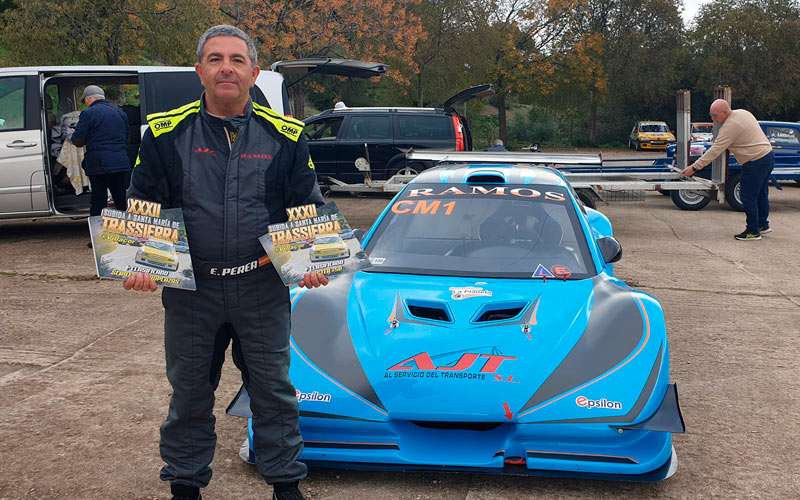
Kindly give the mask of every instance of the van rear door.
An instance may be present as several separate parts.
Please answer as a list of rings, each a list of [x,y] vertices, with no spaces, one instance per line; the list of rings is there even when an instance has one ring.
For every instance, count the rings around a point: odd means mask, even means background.
[[[41,100],[39,95],[38,74],[4,74],[0,79],[0,216],[20,216],[27,213],[39,213],[49,211],[47,197],[42,140],[41,119]]]

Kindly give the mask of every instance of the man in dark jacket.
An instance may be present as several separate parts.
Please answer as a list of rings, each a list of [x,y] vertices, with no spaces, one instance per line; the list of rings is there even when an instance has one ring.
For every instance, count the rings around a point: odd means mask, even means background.
[[[107,204],[108,193],[110,190],[116,209],[126,211],[126,180],[131,167],[127,152],[128,135],[129,131],[128,119],[124,112],[115,105],[105,99],[104,91],[97,85],[89,85],[83,90],[82,101],[88,106],[80,115],[78,124],[71,138],[72,143],[79,147],[86,146],[86,153],[82,165],[91,182],[91,196],[90,215],[97,216]]]
[[[167,377],[173,390],[168,414],[161,428],[162,480],[170,482],[174,500],[197,500],[211,478],[216,436],[214,429],[214,394],[227,348],[232,340],[234,357],[250,396],[258,470],[266,482],[273,485],[276,500],[303,500],[297,482],[306,476],[306,466],[298,460],[303,444],[299,429],[296,393],[289,379],[290,302],[288,290],[267,258],[257,238],[267,232],[268,224],[287,221],[286,208],[323,202],[306,141],[302,135],[303,122],[279,114],[250,100],[250,90],[259,74],[254,42],[238,28],[223,25],[210,28],[198,42],[196,69],[205,90],[201,99],[174,110],[148,115],[148,125],[132,175],[129,197],[160,203],[163,208],[182,207],[198,290],[194,291],[165,288],[161,297],[165,310],[165,344]],[[127,290],[152,291],[157,288],[147,274],[138,273],[122,283]],[[323,274],[307,272],[300,284],[309,288],[328,284]]]

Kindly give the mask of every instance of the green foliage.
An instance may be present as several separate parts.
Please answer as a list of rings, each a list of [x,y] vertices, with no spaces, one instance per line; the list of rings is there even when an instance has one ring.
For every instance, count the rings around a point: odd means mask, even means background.
[[[67,2],[56,0],[27,0],[0,14],[0,44],[7,49],[3,55],[2,63],[10,65],[133,64],[146,60],[171,64],[186,64],[194,61],[193,48],[199,35],[204,29],[218,20],[218,11],[209,8],[209,2],[198,0],[173,0],[169,2],[158,0],[74,0]]]

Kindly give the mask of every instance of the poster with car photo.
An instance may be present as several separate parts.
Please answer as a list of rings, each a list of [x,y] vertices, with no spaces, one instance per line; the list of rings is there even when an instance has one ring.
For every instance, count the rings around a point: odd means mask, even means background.
[[[305,273],[314,271],[322,273],[333,279],[344,274],[354,272],[367,266],[369,262],[361,247],[356,231],[347,223],[346,219],[339,211],[334,202],[330,202],[323,206],[309,205],[287,208],[288,222],[268,225],[268,233],[259,238],[273,265],[286,285],[291,286],[302,280]]]
[[[89,226],[97,274],[102,279],[124,280],[133,273],[140,272],[148,274],[158,286],[196,290],[196,286],[183,216],[181,209],[161,209],[160,204],[133,199],[128,199],[128,211],[121,211],[108,208],[103,209],[100,216],[89,217]]]

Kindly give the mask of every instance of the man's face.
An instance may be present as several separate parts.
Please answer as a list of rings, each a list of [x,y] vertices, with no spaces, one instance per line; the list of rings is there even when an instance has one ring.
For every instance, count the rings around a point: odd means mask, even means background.
[[[195,65],[196,70],[206,91],[207,96],[217,101],[236,101],[245,99],[259,74],[259,68],[254,66],[249,57],[246,43],[237,37],[227,36],[217,36],[206,41],[200,63]]]
[[[718,125],[722,125],[725,121],[730,113],[725,111],[712,109],[709,113],[712,120],[714,122]]]

